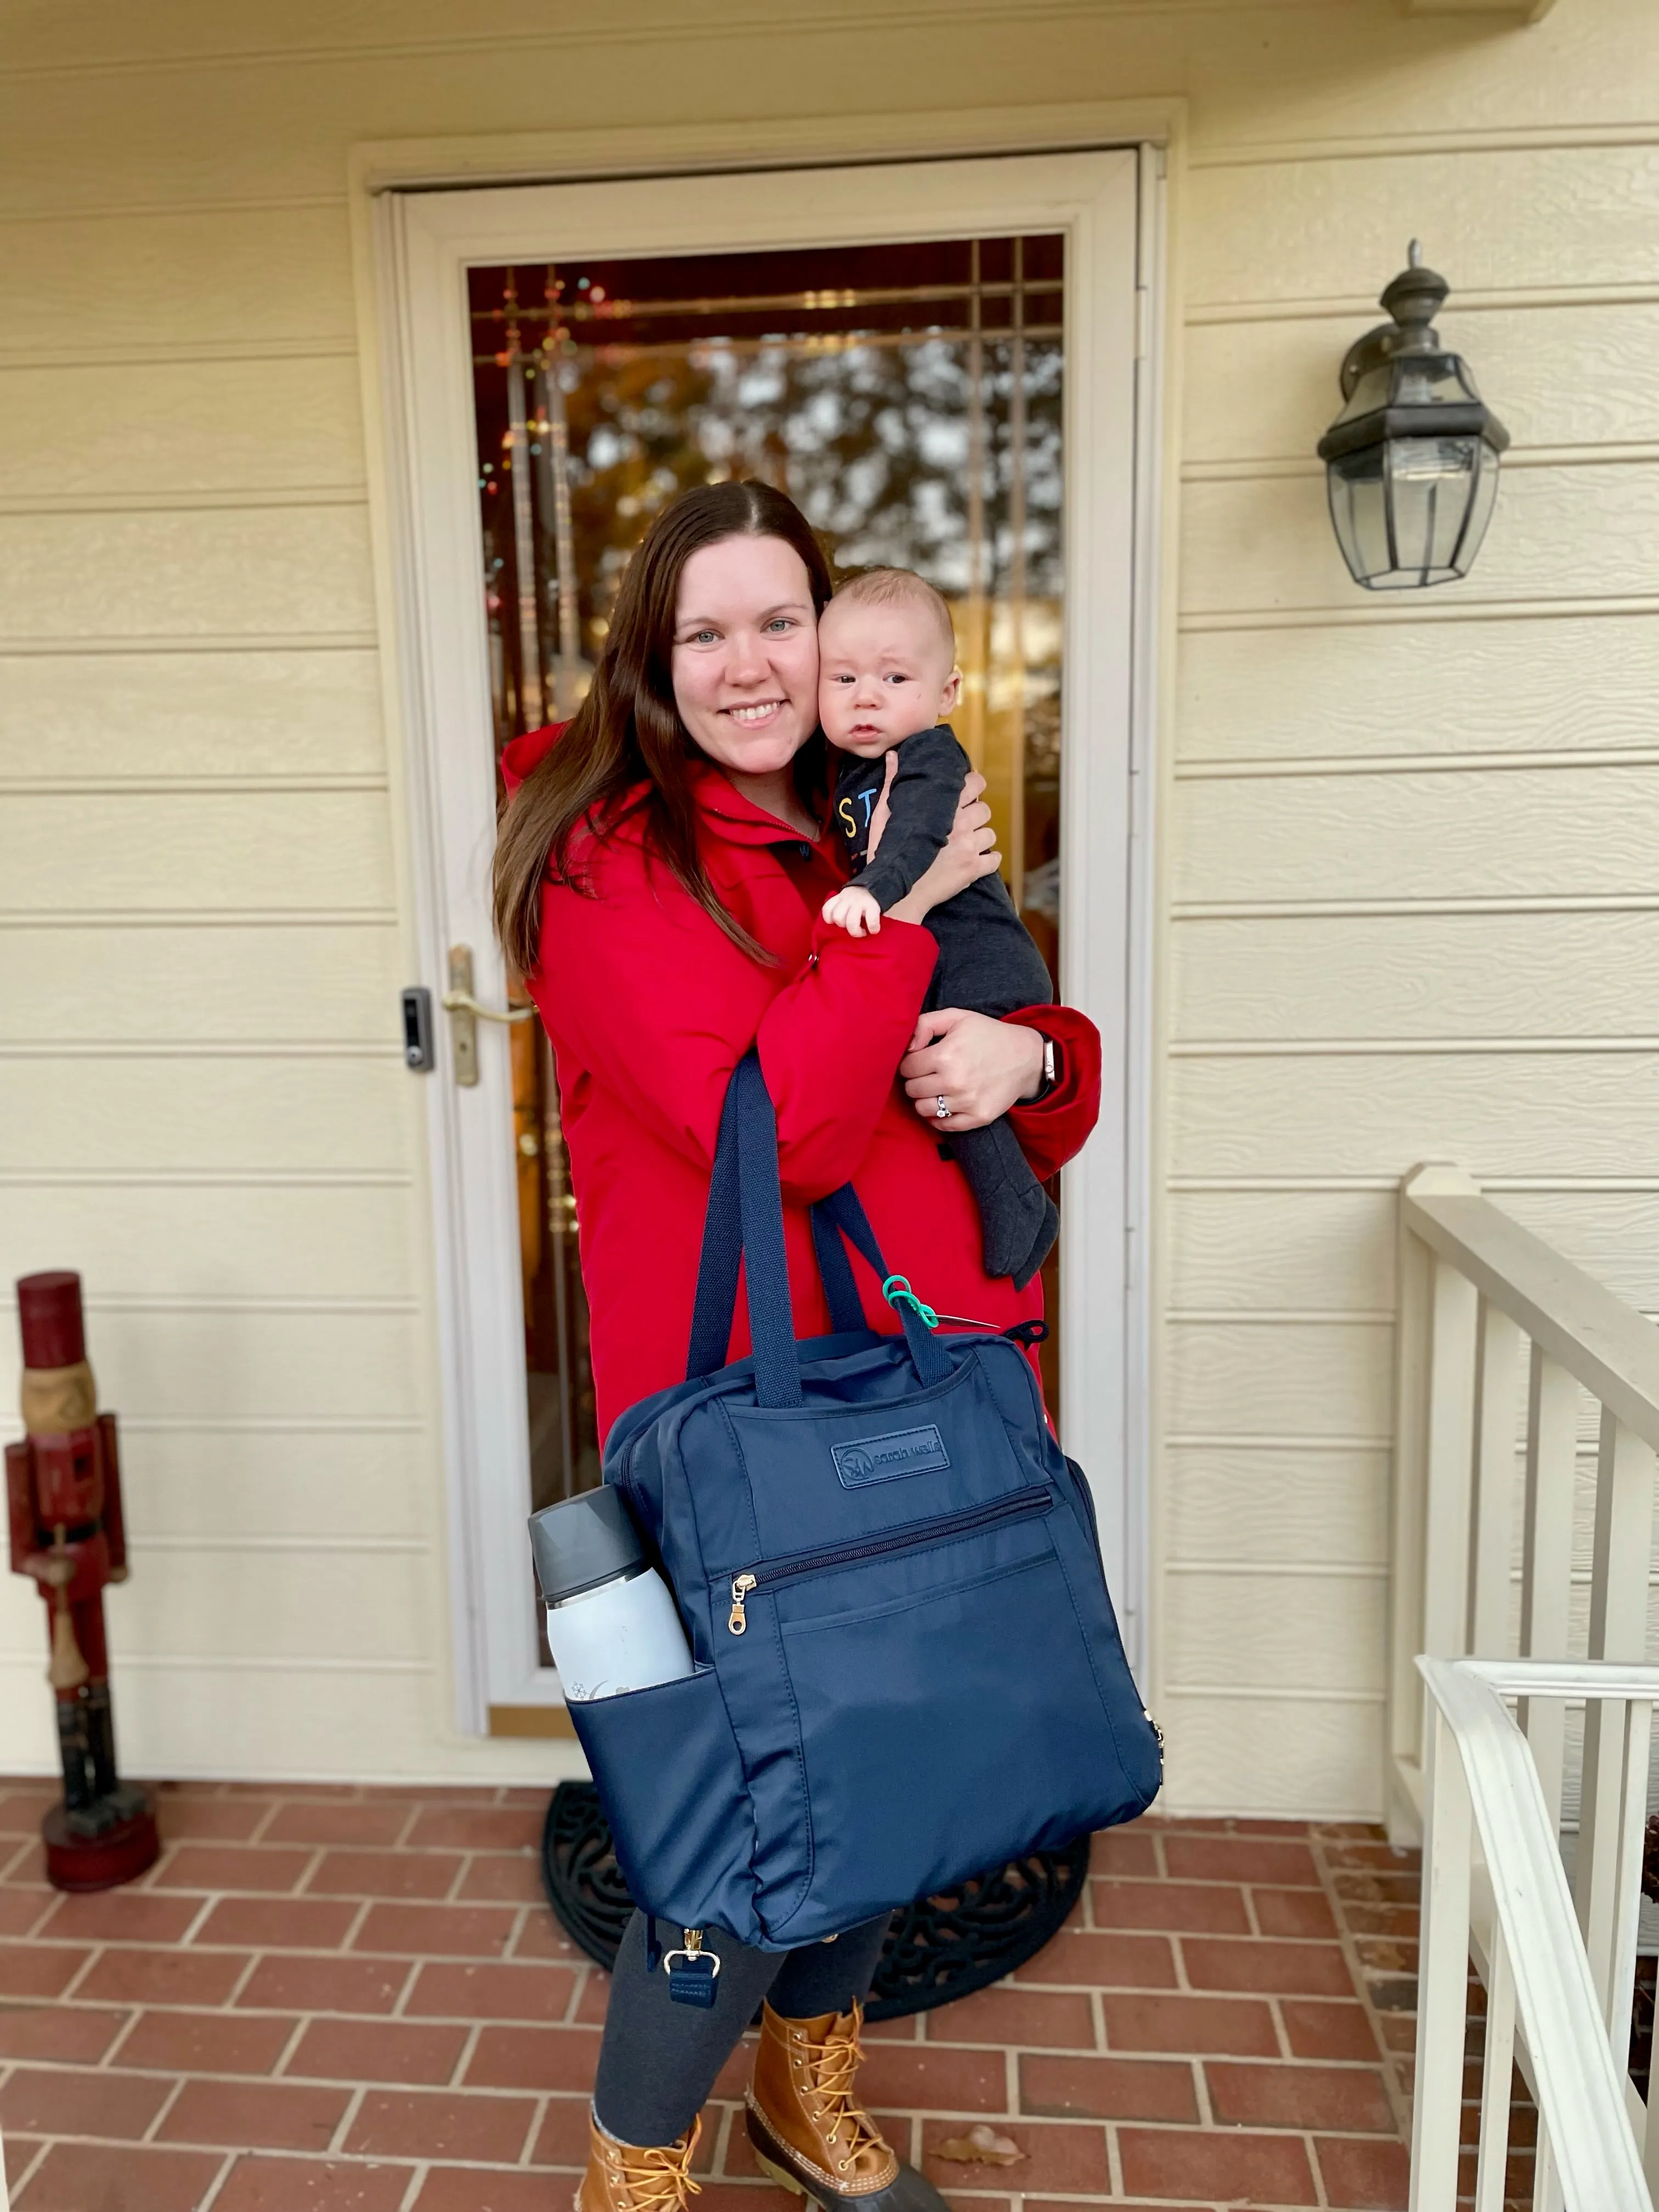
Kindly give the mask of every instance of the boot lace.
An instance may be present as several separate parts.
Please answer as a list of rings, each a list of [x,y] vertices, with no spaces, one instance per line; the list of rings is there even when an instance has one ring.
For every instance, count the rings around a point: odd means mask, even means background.
[[[702,2192],[702,2185],[690,2177],[690,2166],[700,2131],[700,2121],[684,2142],[665,2147],[632,2148],[625,2149],[623,2164],[629,2203],[635,2212],[679,2212],[690,2197]]]
[[[838,2149],[844,2124],[848,2139],[848,2153],[837,2160],[840,2171],[848,2171],[862,2150],[885,2148],[884,2140],[855,2096],[855,2078],[862,2056],[860,2038],[861,2010],[854,2008],[848,2030],[832,2026],[821,2049],[814,2052],[814,2092],[817,2104],[817,2120],[830,2122],[825,2139],[827,2145]]]

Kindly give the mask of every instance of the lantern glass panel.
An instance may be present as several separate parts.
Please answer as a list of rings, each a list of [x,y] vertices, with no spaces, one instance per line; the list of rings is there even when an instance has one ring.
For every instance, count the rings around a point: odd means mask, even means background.
[[[1452,579],[1460,573],[1455,563],[1476,487],[1480,440],[1471,437],[1394,439],[1387,447],[1394,544],[1393,574],[1370,579],[1376,588],[1432,585]]]
[[[1387,490],[1380,447],[1358,450],[1332,463],[1328,472],[1330,505],[1334,531],[1346,562],[1357,583],[1368,584],[1374,576],[1385,574],[1393,567],[1388,531]]]
[[[1394,385],[1394,367],[1389,362],[1380,362],[1360,377],[1333,428],[1385,409],[1390,404]]]
[[[1476,485],[1463,538],[1455,554],[1455,573],[1461,577],[1468,574],[1479,552],[1491,520],[1498,492],[1500,456],[1492,447],[1482,440],[1478,446]]]

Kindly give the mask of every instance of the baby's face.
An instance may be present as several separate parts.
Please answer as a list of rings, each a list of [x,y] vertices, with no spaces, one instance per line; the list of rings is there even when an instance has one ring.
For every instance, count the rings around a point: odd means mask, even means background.
[[[820,672],[818,702],[821,723],[833,745],[866,758],[883,755],[904,738],[933,727],[954,710],[962,682],[951,652],[927,608],[902,600],[888,603],[836,600],[824,610],[819,627]]]

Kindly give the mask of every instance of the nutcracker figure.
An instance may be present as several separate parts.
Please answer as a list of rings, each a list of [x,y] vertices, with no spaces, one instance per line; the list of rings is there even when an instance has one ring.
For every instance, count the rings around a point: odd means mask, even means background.
[[[26,1437],[5,1448],[11,1567],[34,1578],[46,1607],[50,1655],[48,1679],[54,1691],[64,1782],[64,1801],[43,1822],[48,1880],[65,1890],[100,1890],[132,1878],[153,1863],[160,1850],[153,1811],[145,1790],[119,1783],[116,1764],[102,1601],[105,1584],[126,1578],[115,1416],[96,1412],[95,1384],[86,1358],[79,1276],[54,1271],[22,1278],[17,1284],[23,1355],[21,1409]]]

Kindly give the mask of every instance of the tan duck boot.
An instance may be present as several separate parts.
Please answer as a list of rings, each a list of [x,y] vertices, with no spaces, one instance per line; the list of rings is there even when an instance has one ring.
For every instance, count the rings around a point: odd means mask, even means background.
[[[700,2117],[687,2134],[666,2147],[637,2148],[617,2142],[606,2134],[590,2114],[590,2149],[587,2166],[575,2194],[574,2212],[682,2212],[690,2197],[702,2191],[689,2171],[702,2127]]]
[[[786,2019],[763,2006],[761,2039],[747,2103],[747,2127],[759,2164],[775,2180],[830,2212],[944,2212],[944,2201],[924,2178],[899,2160],[856,2098],[862,2008],[805,2020]]]

